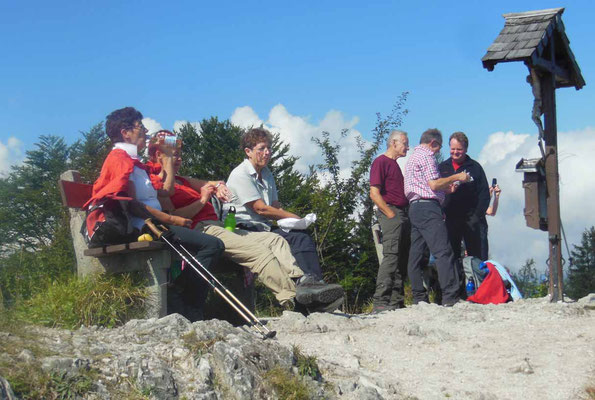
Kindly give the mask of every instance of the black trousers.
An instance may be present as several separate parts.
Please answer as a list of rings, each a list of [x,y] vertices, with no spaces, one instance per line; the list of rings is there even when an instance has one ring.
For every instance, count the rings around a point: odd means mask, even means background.
[[[210,286],[192,267],[186,266],[182,272],[173,283],[175,290],[181,298],[185,307],[181,310],[176,310],[192,321],[200,319],[200,313],[209,292]],[[198,231],[176,226],[170,226],[169,229],[174,233],[180,244],[193,254],[196,259],[208,270],[219,258],[224,251],[225,247],[222,241],[214,236],[208,235]]]
[[[480,233],[481,249],[481,260],[484,261],[488,259],[489,257],[489,253],[488,230],[488,224],[486,218],[484,217],[480,224],[480,230],[479,228]]]
[[[437,201],[425,201],[421,202],[412,202],[409,207],[409,217],[411,224],[411,242],[408,265],[408,273],[411,284],[414,302],[428,301],[428,296],[423,284],[423,266],[424,253],[429,249],[430,253],[436,258],[436,265],[442,296],[443,303],[453,303],[459,300],[459,280],[455,265],[455,259],[448,239],[448,235],[441,208]]]
[[[486,223],[486,240],[487,238],[487,223],[485,220],[485,216],[479,217],[472,213],[459,216],[446,215],[446,224],[449,239],[455,257],[460,258],[464,257],[461,251],[461,241],[464,240],[466,250],[468,256],[474,256],[483,260],[487,260],[487,247],[484,259],[482,252],[482,236],[481,227],[482,223]]]

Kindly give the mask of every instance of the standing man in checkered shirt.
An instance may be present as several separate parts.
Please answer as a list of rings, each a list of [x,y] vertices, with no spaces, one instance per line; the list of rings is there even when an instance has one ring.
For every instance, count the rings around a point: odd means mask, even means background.
[[[409,217],[411,225],[411,243],[408,264],[408,273],[411,283],[414,304],[424,301],[428,302],[428,294],[423,285],[422,273],[423,269],[422,262],[424,251],[428,248],[435,258],[439,281],[442,293],[442,305],[451,306],[459,301],[459,283],[458,274],[455,268],[455,258],[450,245],[441,207],[447,193],[452,193],[460,183],[469,181],[470,177],[465,171],[444,178],[440,177],[435,154],[439,152],[442,146],[442,133],[436,129],[428,129],[421,136],[420,145],[416,146],[406,165],[405,184],[405,194],[409,202]]]

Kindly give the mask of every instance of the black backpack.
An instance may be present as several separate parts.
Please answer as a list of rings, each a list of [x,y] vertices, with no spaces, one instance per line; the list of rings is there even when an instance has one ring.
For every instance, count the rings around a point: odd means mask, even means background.
[[[130,216],[127,211],[128,205],[128,201],[118,200],[108,198],[92,206],[87,212],[87,216],[81,227],[81,231],[89,248],[102,247],[100,246],[136,242],[141,232],[132,226]]]

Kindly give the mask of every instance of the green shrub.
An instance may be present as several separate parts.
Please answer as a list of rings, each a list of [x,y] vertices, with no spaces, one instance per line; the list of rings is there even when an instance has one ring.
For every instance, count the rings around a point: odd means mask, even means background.
[[[66,279],[74,275],[74,257],[70,235],[68,229],[58,228],[53,241],[49,246],[42,246],[38,251],[29,251],[22,249],[0,258],[0,298],[6,306],[10,306],[21,300],[26,300],[46,289],[53,281]]]
[[[316,357],[312,356],[308,356],[302,353],[301,349],[297,346],[293,346],[292,350],[295,359],[299,374],[302,376],[308,376],[316,380],[321,381],[322,377],[320,370],[317,364]]]
[[[308,388],[300,379],[300,378],[279,367],[275,367],[266,373],[264,376],[267,382],[272,386],[280,400],[307,400],[311,398]]]
[[[94,277],[84,278],[71,277],[64,280],[56,281],[30,299],[19,303],[16,308],[17,317],[22,320],[31,323],[60,328],[73,329],[83,326],[96,325],[110,327],[120,325],[133,318],[141,317],[148,293],[141,283],[128,274],[123,274],[117,276],[99,275]]]

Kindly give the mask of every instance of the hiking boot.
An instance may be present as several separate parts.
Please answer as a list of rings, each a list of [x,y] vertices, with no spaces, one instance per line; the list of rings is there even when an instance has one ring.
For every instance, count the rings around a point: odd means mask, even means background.
[[[313,277],[309,275],[305,275],[296,283],[296,301],[308,307],[312,305],[329,305],[337,300],[343,298],[344,290],[340,285],[334,284],[327,284],[317,280]]]
[[[317,303],[316,302],[306,307],[308,313],[321,312],[331,313],[339,308],[343,302],[343,295],[335,300],[327,304]]]

